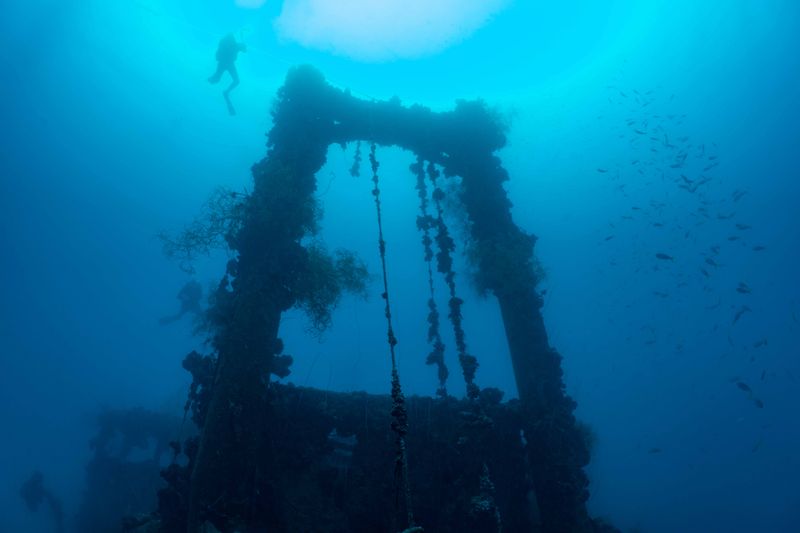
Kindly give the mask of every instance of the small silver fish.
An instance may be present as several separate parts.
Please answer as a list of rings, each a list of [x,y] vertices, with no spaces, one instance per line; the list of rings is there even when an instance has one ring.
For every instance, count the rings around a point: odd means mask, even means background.
[[[739,284],[737,288],[736,287],[736,291],[742,294],[749,294],[751,293],[751,289],[745,283],[741,282],[739,282]]]
[[[756,443],[755,443],[751,449],[752,454],[753,453],[757,452],[760,448],[762,443],[763,443],[763,438],[759,438]]]
[[[733,320],[733,324],[737,324],[736,323],[741,317],[744,314],[751,311],[751,310],[748,306],[744,305],[735,313],[735,315]]]

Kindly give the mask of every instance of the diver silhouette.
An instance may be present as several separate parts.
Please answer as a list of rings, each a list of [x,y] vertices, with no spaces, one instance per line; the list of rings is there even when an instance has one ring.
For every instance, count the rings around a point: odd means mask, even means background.
[[[216,53],[217,67],[215,73],[207,79],[210,83],[215,84],[219,82],[226,71],[230,74],[232,81],[228,88],[223,92],[230,116],[237,114],[229,98],[230,92],[239,85],[239,78],[235,63],[239,52],[246,52],[246,44],[237,42],[234,34],[229,33],[220,40]]]
[[[188,282],[182,287],[177,296],[181,304],[181,308],[176,314],[164,317],[158,320],[160,325],[166,325],[174,322],[182,318],[186,313],[199,314],[202,310],[201,301],[203,290],[201,284],[193,280]]]
[[[48,504],[54,523],[56,533],[64,533],[64,516],[61,502],[43,485],[43,476],[40,471],[35,471],[32,475],[22,486],[20,490],[20,494],[30,511],[35,512],[44,501]]]

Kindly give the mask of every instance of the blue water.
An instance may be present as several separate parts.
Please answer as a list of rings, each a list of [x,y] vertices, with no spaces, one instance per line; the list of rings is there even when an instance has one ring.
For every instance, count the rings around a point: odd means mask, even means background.
[[[94,417],[104,409],[140,406],[181,415],[190,376],[179,365],[186,352],[204,346],[188,319],[160,327],[157,319],[177,310],[175,295],[189,277],[163,256],[158,232],[180,230],[218,185],[242,191],[250,187],[249,166],[264,156],[272,100],[290,66],[310,62],[333,84],[367,100],[393,97],[447,111],[457,99],[482,98],[510,120],[509,143],[499,154],[512,179],[507,185],[517,224],[540,237],[535,250],[546,272],[544,313],[552,344],[563,354],[567,389],[597,436],[589,471],[592,515],[606,517],[626,532],[800,532],[800,360],[800,221],[798,217],[800,129],[800,4],[791,0],[501,2],[472,18],[454,2],[410,2],[396,15],[401,32],[347,4],[337,7],[336,33],[309,14],[334,3],[269,0],[256,10],[227,1],[10,1],[0,11],[2,138],[0,145],[0,532],[52,530],[47,516],[27,511],[17,491],[33,470],[41,469],[52,491],[63,500],[68,525],[82,498]],[[387,391],[389,367],[377,277],[368,300],[346,297],[322,339],[309,335],[303,313],[289,312],[280,333],[295,361],[289,382],[339,390]],[[390,283],[394,289],[401,376],[407,393],[433,394],[436,372],[425,364],[425,268],[414,222],[417,202],[407,152],[380,148]],[[355,148],[333,146],[318,179],[324,214],[321,235],[331,250],[342,245],[358,252],[377,275],[376,232],[368,178],[348,175]],[[497,304],[473,293],[464,261],[457,262],[468,344],[480,363],[477,382],[516,394]],[[228,116],[219,86],[208,85],[218,39],[232,31],[249,46],[237,61],[242,83],[231,95],[238,115]],[[219,280],[227,257],[221,251],[197,262],[195,278],[206,286]],[[464,394],[454,371],[450,392]]]

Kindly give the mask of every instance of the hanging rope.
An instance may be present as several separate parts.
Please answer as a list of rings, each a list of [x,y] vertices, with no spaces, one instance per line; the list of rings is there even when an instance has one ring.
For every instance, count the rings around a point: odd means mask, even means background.
[[[353,163],[349,170],[350,175],[354,177],[360,177],[360,171],[362,158],[361,153],[361,140],[357,140],[356,148]]]
[[[437,365],[439,384],[437,395],[443,398],[447,398],[446,382],[449,372],[444,360],[445,346],[442,341],[439,329],[440,316],[435,299],[432,260],[434,256],[430,231],[435,226],[435,220],[428,212],[428,195],[425,181],[426,175],[424,161],[419,155],[415,164],[411,164],[410,169],[417,176],[416,188],[420,203],[420,214],[417,218],[417,228],[423,233],[422,240],[424,251],[424,258],[427,266],[429,294],[428,305],[428,326],[427,340],[431,346],[431,350],[426,359],[426,365]]]
[[[385,253],[386,249],[385,242],[383,235],[378,170],[379,164],[375,156],[376,146],[374,141],[371,146],[369,158],[373,175],[372,180],[374,187],[372,191],[375,201],[377,216],[379,239],[379,248],[383,277],[383,283],[384,291],[381,295],[385,302],[385,316],[387,320],[387,335],[391,358],[391,393],[393,404],[391,412],[392,420],[391,426],[396,436],[395,480],[397,488],[395,506],[399,507],[401,497],[403,498],[407,514],[408,527],[413,529],[414,523],[410,490],[408,480],[408,470],[405,437],[408,430],[408,418],[405,406],[405,400],[400,383],[396,362],[395,348],[397,341],[392,324]]]
[[[444,221],[442,201],[446,196],[436,181],[440,174],[433,163],[429,163],[427,169],[428,176],[434,188],[432,195],[436,209],[437,216],[434,222],[437,231],[435,239],[439,250],[436,255],[438,271],[444,275],[449,291],[449,318],[453,327],[459,361],[466,384],[467,396],[472,400],[477,399],[480,393],[480,389],[474,382],[475,375],[478,365],[477,359],[472,355],[468,354],[462,320],[461,308],[463,304],[463,300],[457,296],[453,267],[452,253],[455,249],[455,244]]]

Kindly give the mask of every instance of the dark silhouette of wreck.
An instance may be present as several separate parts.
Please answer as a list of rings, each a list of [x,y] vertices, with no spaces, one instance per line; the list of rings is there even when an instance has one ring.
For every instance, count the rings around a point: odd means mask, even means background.
[[[207,311],[213,326],[211,355],[191,353],[183,363],[194,379],[188,405],[200,434],[172,445],[177,459],[161,473],[168,484],[159,494],[159,508],[150,518],[129,521],[129,531],[314,532],[568,532],[617,531],[587,514],[588,480],[583,469],[590,459],[587,433],[573,416],[576,404],[564,391],[560,356],[549,344],[542,317],[533,249],[536,239],[515,225],[503,184],[509,177],[494,153],[506,143],[503,123],[481,102],[459,101],[453,111],[437,113],[421,106],[404,107],[399,101],[364,101],[332,86],[311,66],[291,69],[275,103],[266,157],[252,167],[253,191],[243,200],[239,223],[224,237],[234,254]],[[329,145],[368,142],[380,225],[380,194],[375,146],[396,146],[414,152],[421,213],[418,220],[427,262],[444,275],[450,289],[447,313],[453,325],[461,369],[467,385],[467,398],[447,396],[436,303],[429,301],[431,353],[427,362],[437,366],[442,387],[436,397],[403,397],[398,374],[393,372],[391,394],[337,393],[270,382],[270,374],[286,375],[291,361],[277,335],[282,313],[297,304],[299,288],[308,273],[310,255],[302,240],[313,224],[315,173],[324,165]],[[454,244],[436,211],[444,193],[438,183],[455,176],[461,177],[457,190],[467,215],[479,286],[498,299],[520,399],[503,403],[500,390],[478,388],[474,381],[477,360],[466,349],[450,256]],[[388,286],[383,287],[391,354],[397,341],[391,328]],[[381,233],[379,248],[382,256],[387,245]]]

